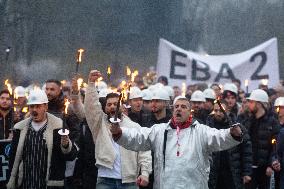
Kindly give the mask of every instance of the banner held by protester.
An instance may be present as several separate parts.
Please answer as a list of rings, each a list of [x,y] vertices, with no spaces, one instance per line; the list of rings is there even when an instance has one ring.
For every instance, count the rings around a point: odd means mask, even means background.
[[[250,89],[257,88],[262,79],[269,79],[268,86],[279,82],[279,67],[278,60],[277,39],[273,38],[249,50],[237,54],[225,55],[203,55],[191,51],[187,51],[169,42],[164,39],[160,39],[157,67],[157,72],[158,76],[164,75],[168,77],[170,85],[179,85],[183,82],[190,84],[203,82],[210,83],[218,82],[216,83],[224,83],[229,82],[233,79],[239,79],[243,82],[249,79]]]

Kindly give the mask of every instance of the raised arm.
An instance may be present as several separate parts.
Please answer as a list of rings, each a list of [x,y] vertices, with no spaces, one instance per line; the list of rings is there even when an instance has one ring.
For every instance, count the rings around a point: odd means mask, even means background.
[[[104,113],[101,107],[101,105],[99,101],[99,98],[98,93],[95,86],[95,81],[101,76],[100,72],[96,70],[92,70],[89,75],[89,81],[88,86],[86,90],[85,100],[84,104],[85,114],[87,122],[91,131],[95,138],[97,136],[100,126],[101,128],[101,124],[104,114]]]

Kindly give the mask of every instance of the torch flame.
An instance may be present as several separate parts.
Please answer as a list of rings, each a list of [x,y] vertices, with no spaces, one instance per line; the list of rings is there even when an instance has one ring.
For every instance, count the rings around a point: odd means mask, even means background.
[[[110,75],[111,73],[111,67],[109,65],[107,69],[107,74]]]
[[[68,112],[68,107],[70,103],[68,99],[66,99],[64,105],[65,105],[65,109],[64,112],[66,116]]]
[[[279,105],[276,109],[276,112],[279,113],[280,109]]]
[[[184,96],[185,98],[186,92],[186,85],[184,81],[182,84],[182,96]]]
[[[62,80],[61,83],[63,85],[67,84],[66,83],[66,80]]]
[[[28,107],[24,107],[22,110],[23,113],[27,113],[28,111]]]
[[[268,84],[268,79],[262,79],[261,81],[262,85],[267,86]]]
[[[271,142],[272,144],[276,144],[276,139],[274,137]]]
[[[126,73],[128,77],[129,76],[131,75],[131,71],[129,67],[127,65],[126,69]]]
[[[6,85],[8,90],[10,94],[11,96],[13,92],[13,90],[10,83],[9,82],[8,78],[6,81],[5,79],[5,85]]]
[[[77,53],[78,52],[77,62],[80,63],[82,62],[82,55],[84,51],[84,49],[78,49]]]
[[[83,82],[83,79],[82,78],[78,78],[77,80],[78,90],[80,90]]]
[[[247,87],[249,83],[249,80],[247,78],[245,81],[245,86]]]
[[[14,99],[18,99],[18,90],[17,87],[14,91]]]

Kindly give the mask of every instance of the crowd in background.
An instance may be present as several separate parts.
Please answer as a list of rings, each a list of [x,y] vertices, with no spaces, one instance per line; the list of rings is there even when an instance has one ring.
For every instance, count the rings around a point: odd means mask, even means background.
[[[248,93],[237,79],[222,85],[218,83],[209,84],[201,83],[190,85],[184,89],[179,86],[169,86],[167,78],[162,76],[148,86],[134,81],[127,81],[115,87],[110,87],[103,81],[89,81],[88,85],[82,85],[78,82],[78,76],[74,76],[69,82],[61,82],[55,79],[48,80],[39,88],[30,87],[30,89],[19,86],[15,87],[12,91],[7,88],[0,90],[0,139],[12,139],[9,161],[9,173],[10,177],[7,188],[64,188],[69,189],[82,188],[86,189],[97,188],[153,188],[154,182],[158,182],[155,175],[155,159],[157,155],[152,151],[129,151],[117,144],[114,136],[109,131],[109,118],[116,117],[123,120],[121,127],[145,127],[150,128],[154,125],[170,122],[173,116],[174,104],[176,97],[184,96],[190,103],[191,115],[192,119],[212,128],[221,129],[227,129],[238,122],[243,132],[241,144],[229,149],[213,152],[210,156],[210,170],[205,171],[204,179],[208,178],[208,185],[209,189],[250,188],[270,188],[272,177],[276,188],[284,188],[284,170],[283,166],[284,142],[284,87],[280,83],[271,88],[266,84],[260,83],[259,88]],[[67,135],[60,135],[59,129],[65,129],[71,132]],[[120,111],[117,111],[118,101],[121,97]],[[66,108],[68,100],[71,104]],[[3,184],[1,188],[7,187]],[[174,188],[176,183],[172,183]]]

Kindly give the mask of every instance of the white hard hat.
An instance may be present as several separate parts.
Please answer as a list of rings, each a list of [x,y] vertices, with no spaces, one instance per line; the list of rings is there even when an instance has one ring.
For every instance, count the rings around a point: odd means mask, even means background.
[[[152,101],[153,100],[166,100],[166,101],[170,100],[168,92],[163,88],[159,88],[161,89],[157,89],[153,91]]]
[[[39,104],[43,104],[48,103],[48,99],[46,94],[43,90],[37,89],[39,90],[34,90],[30,91],[30,93],[28,99],[27,105]]]
[[[278,97],[275,101],[274,106],[277,106],[275,107],[280,106],[284,106],[284,97]]]
[[[105,88],[99,91],[99,98],[104,97],[108,96],[106,95],[112,92],[110,89],[106,88]]]
[[[152,92],[156,89],[156,86],[155,85],[151,85],[147,88]]]
[[[223,88],[223,91],[227,91],[225,90],[230,91],[236,94],[237,95],[238,94],[238,90],[237,86],[233,83],[226,83]]]
[[[168,93],[170,97],[173,97],[174,95],[174,91],[172,87],[170,86],[164,86],[164,88]]]
[[[17,86],[14,91],[15,91],[15,95],[18,97],[25,97],[25,88],[21,86]]]
[[[99,81],[97,84],[97,87],[98,91],[103,90],[101,89],[106,89],[107,88],[107,84],[103,81]]]
[[[269,98],[267,93],[263,90],[261,89],[255,89],[257,90],[253,90],[250,95],[248,99],[247,97],[248,100],[253,100],[255,101],[268,103],[268,98]]]
[[[142,90],[142,95],[143,95],[142,99],[145,100],[151,100],[153,95],[151,91],[149,89],[146,89]]]
[[[142,92],[138,87],[132,87],[131,86],[130,91],[129,99],[142,98],[143,97]]]
[[[205,96],[204,95],[202,91],[198,90],[196,91],[195,91],[192,93],[190,101],[197,102],[206,102]]]
[[[157,83],[154,85],[156,89],[159,88],[164,88],[165,86],[161,83],[157,82],[159,83]]]
[[[206,99],[211,99],[215,100],[216,99],[216,95],[213,89],[209,88],[208,88],[203,91],[203,92]]]

